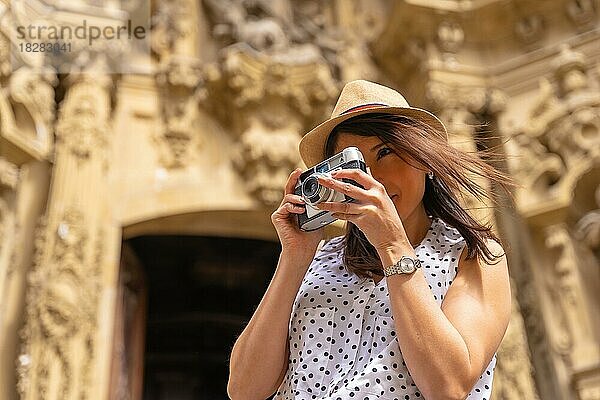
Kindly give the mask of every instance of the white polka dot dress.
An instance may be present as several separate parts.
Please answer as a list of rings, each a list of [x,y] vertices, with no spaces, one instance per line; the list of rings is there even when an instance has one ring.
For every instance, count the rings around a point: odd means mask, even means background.
[[[365,399],[399,400],[423,398],[411,377],[403,359],[398,343],[385,278],[376,283],[371,279],[362,279],[346,271],[342,264],[342,236],[330,240],[317,253],[304,278],[293,305],[289,329],[290,356],[287,373],[273,399],[282,400],[326,399],[330,400]],[[440,219],[434,219],[425,237],[415,251],[422,264],[422,269],[436,301],[440,307],[449,286],[456,275],[458,260],[466,243],[459,232]],[[466,399],[489,400],[496,359],[495,353],[490,363]]]

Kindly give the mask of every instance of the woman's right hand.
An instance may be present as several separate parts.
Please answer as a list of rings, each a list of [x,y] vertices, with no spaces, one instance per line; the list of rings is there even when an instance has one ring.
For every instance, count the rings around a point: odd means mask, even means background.
[[[299,228],[297,214],[301,214],[305,212],[305,203],[302,197],[294,194],[294,189],[302,170],[297,167],[290,175],[285,187],[283,200],[279,206],[271,215],[271,219],[279,237],[282,248],[282,253],[294,254],[300,257],[306,257],[308,261],[313,257],[320,240],[323,238],[323,229],[307,232],[303,231]]]

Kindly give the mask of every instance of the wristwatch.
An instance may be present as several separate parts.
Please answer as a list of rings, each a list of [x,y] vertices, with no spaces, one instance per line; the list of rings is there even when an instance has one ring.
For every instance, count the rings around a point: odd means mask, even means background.
[[[421,261],[417,258],[413,258],[406,256],[402,256],[397,262],[392,265],[388,266],[383,269],[384,274],[386,277],[391,275],[398,274],[410,274],[414,273],[417,269],[421,267]]]

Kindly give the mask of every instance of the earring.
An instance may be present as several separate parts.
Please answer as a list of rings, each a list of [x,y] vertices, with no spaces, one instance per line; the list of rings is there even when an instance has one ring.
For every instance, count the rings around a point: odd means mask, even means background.
[[[427,177],[431,180],[432,180],[434,176],[433,171],[432,173],[431,171],[427,173]]]

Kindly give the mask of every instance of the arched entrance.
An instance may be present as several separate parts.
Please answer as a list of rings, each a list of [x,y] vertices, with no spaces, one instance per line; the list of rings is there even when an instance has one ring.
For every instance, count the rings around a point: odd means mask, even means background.
[[[227,399],[226,389],[229,354],[234,341],[250,318],[265,291],[275,268],[280,250],[279,243],[266,240],[208,236],[144,235],[130,238],[123,242],[120,279],[120,291],[115,329],[115,350],[113,359],[112,390],[129,392],[132,399],[156,400]]]

